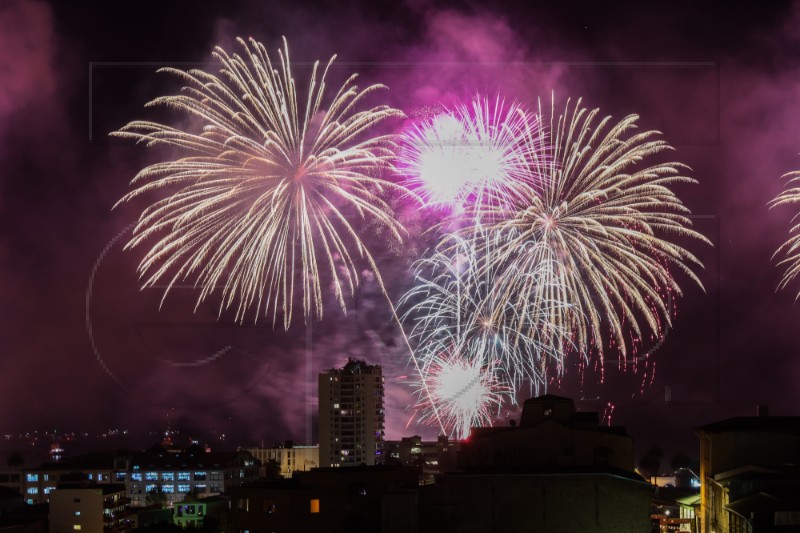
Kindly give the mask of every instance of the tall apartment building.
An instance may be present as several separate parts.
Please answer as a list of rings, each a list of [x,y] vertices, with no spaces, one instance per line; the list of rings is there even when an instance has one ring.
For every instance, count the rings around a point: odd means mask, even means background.
[[[362,361],[350,359],[343,368],[323,371],[319,376],[319,460],[322,467],[356,466],[362,464],[373,465],[382,462],[384,435],[384,380],[380,365],[369,365]]]

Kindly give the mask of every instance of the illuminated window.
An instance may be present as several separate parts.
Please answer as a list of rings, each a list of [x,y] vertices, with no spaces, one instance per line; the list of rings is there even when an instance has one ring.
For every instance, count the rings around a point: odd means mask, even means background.
[[[170,472],[165,472],[163,473],[162,474],[162,480],[167,481],[174,481],[174,473]]]
[[[131,480],[136,481],[142,481],[142,474],[140,473],[132,473],[131,476]]]
[[[182,484],[178,485],[178,492],[185,493],[189,492],[190,490],[190,486],[187,484]]]
[[[311,499],[310,502],[310,513],[313,514],[318,514],[320,511],[320,503],[319,499]]]
[[[37,482],[38,480],[38,474],[27,474],[26,479],[29,482]]]
[[[81,529],[81,525],[77,524],[76,524],[74,525],[73,526],[73,530],[80,531]]]
[[[159,477],[157,472],[147,472],[145,475],[145,479],[148,481],[157,481]]]
[[[81,512],[79,511],[75,511],[74,514],[76,516],[80,516],[81,514]]]
[[[162,485],[162,492],[167,493],[174,493],[174,485]]]
[[[181,481],[189,481],[190,479],[190,473],[188,472],[179,472],[178,475],[178,480]]]
[[[194,473],[194,479],[198,481],[205,480],[206,480],[206,472],[204,471],[199,471]]]

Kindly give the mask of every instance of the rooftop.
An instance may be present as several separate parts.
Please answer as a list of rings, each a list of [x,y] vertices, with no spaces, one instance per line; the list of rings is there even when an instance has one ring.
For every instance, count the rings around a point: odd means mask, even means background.
[[[749,416],[747,417],[736,417],[716,422],[696,428],[698,432],[709,433],[738,432],[800,432],[800,416]]]

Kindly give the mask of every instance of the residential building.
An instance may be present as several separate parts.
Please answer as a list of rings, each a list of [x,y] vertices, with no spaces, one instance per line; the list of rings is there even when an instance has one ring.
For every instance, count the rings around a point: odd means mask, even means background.
[[[185,449],[166,450],[159,445],[142,452],[116,450],[86,454],[55,463],[46,463],[36,469],[27,469],[22,472],[23,495],[28,503],[43,503],[49,501],[49,495],[64,478],[81,474],[85,480],[100,485],[115,483],[124,484],[132,506],[139,507],[154,503],[169,506],[184,499],[188,492],[202,498],[217,495],[236,485],[258,479],[259,462],[248,452],[208,452],[200,446],[191,446]]]
[[[197,528],[210,525],[210,521],[214,520],[214,524],[219,529],[221,516],[228,510],[228,500],[217,496],[205,498],[188,498],[175,504],[173,510],[173,523],[184,528]]]
[[[385,463],[396,462],[406,466],[415,466],[419,471],[421,484],[433,482],[435,477],[442,473],[455,470],[457,461],[457,454],[460,449],[460,442],[449,439],[445,436],[439,436],[436,441],[423,441],[419,435],[405,437],[398,441],[386,441],[384,445]]]
[[[99,484],[105,484],[117,482],[115,474],[117,467],[117,458],[129,452],[122,450],[109,450],[111,451],[94,452],[55,462],[45,462],[40,467],[23,469],[21,479],[21,491],[27,503],[48,503],[49,495],[61,481],[65,477],[74,479],[76,474],[83,474],[83,479]]]
[[[242,448],[242,450],[249,452],[253,457],[262,463],[262,471],[267,461],[273,461],[279,465],[280,471],[280,475],[284,477],[291,477],[294,472],[303,471],[307,471],[320,466],[319,449],[319,445],[310,446],[306,445],[295,445],[292,441],[287,441],[282,445],[278,445],[268,448]]]
[[[326,370],[319,375],[319,459],[321,467],[333,467],[356,466],[361,464],[372,465],[382,462],[384,438],[384,380],[380,365],[369,365],[362,361],[350,359],[343,368]]]
[[[769,416],[766,407],[758,407],[757,416],[732,418],[703,426],[696,431],[700,439],[700,467],[701,489],[700,514],[702,533],[725,533],[743,531],[769,531],[780,522],[784,527],[781,531],[800,530],[800,480],[800,416]],[[785,488],[792,486],[798,489],[794,492]]]
[[[200,498],[214,496],[226,492],[232,487],[258,479],[259,462],[247,451],[229,452],[206,452],[202,447],[192,446],[185,450],[168,451],[160,447],[155,447],[145,452],[132,454],[124,458],[124,468],[115,472],[117,479],[125,482],[132,506],[144,506],[151,502],[159,501],[167,506],[171,506],[185,498],[188,493]]]
[[[598,412],[577,412],[573,400],[552,395],[545,395],[525,401],[519,425],[499,427],[473,428],[469,437],[462,445],[458,458],[459,468],[520,466],[535,467],[605,465],[624,471],[634,472],[634,455],[633,440],[622,427],[600,426]]]
[[[397,506],[391,495],[405,494],[418,488],[417,469],[398,465],[361,465],[348,468],[320,468],[305,472],[296,472],[292,478],[257,482],[233,489],[231,493],[231,524],[234,531],[260,531],[282,533],[302,532],[329,533],[364,533],[376,531],[395,531],[382,526],[391,517],[390,523],[398,524],[412,517],[411,527],[401,529],[405,533],[414,533],[416,529],[415,506],[410,509]]]
[[[458,458],[459,471],[442,474],[435,484],[422,487],[419,493],[419,532],[444,533],[467,531],[487,531],[552,533],[570,531],[587,533],[650,532],[651,485],[635,472],[633,442],[623,428],[600,426],[597,413],[577,412],[571,399],[548,395],[525,401],[519,425],[490,428],[473,428],[468,439],[462,443]]]
[[[49,495],[49,533],[100,533],[126,530],[128,525],[126,521],[128,501],[124,484],[108,484],[87,483],[61,483]]]

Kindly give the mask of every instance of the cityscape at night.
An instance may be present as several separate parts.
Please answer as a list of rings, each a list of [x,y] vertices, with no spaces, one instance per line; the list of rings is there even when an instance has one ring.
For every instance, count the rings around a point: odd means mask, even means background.
[[[0,281],[0,532],[68,532],[607,533],[800,533],[800,402],[798,340],[800,278],[800,4],[787,0],[768,2],[453,2],[446,0],[279,2],[271,0],[189,1],[78,4],[59,0],[0,0]]]

